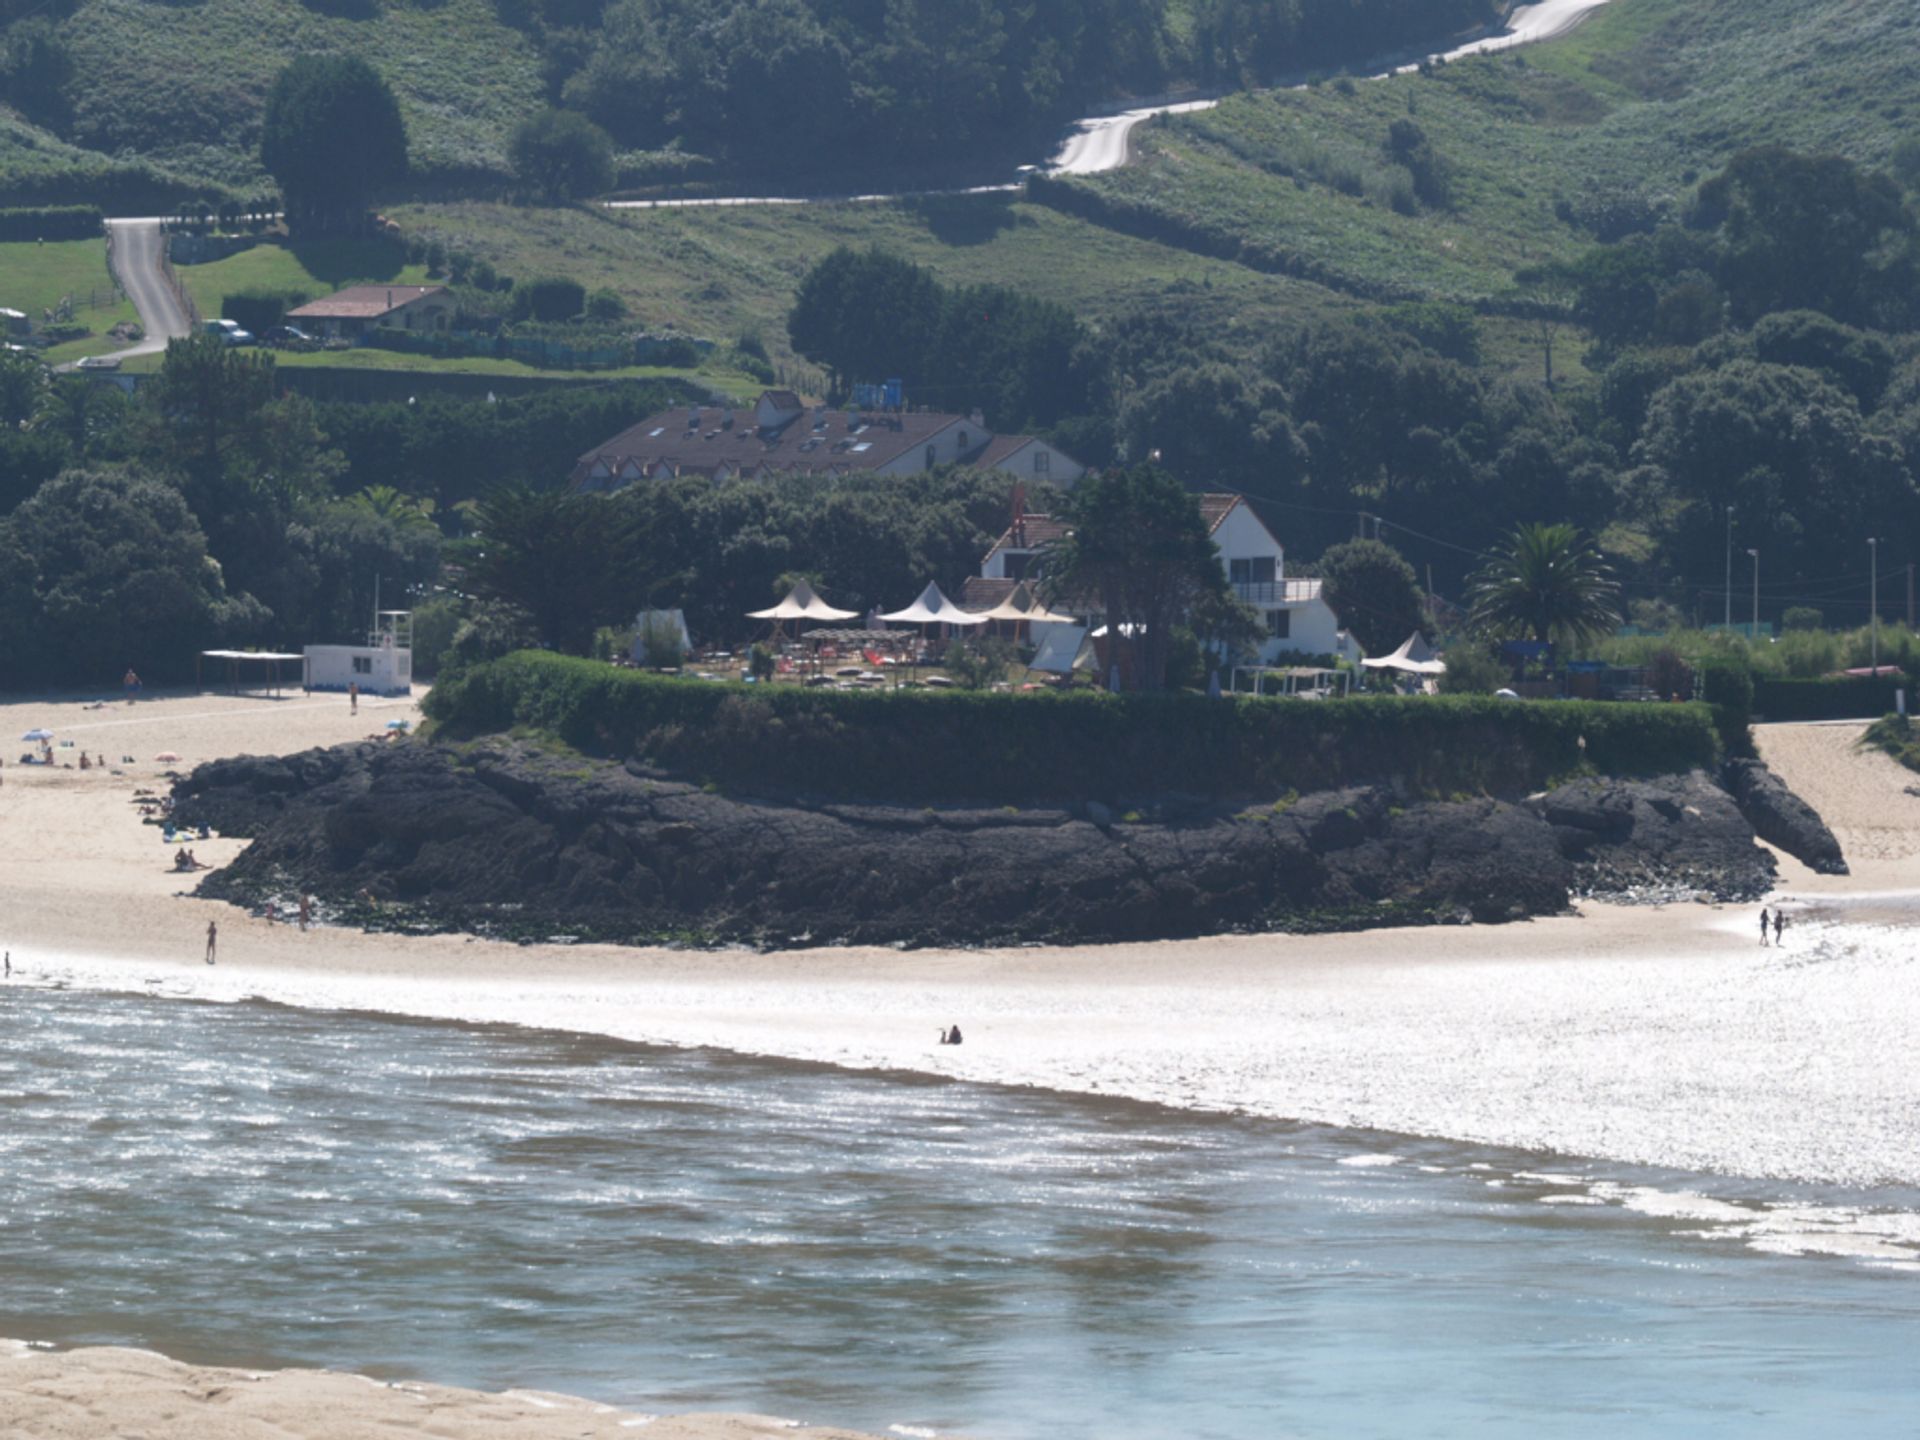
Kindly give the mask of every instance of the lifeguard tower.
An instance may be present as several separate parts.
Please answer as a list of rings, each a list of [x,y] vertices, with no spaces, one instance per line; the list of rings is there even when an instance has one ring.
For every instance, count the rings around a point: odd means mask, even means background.
[[[411,693],[412,612],[375,609],[374,625],[364,646],[309,645],[305,649],[305,688],[310,691],[345,691],[356,682],[362,694],[382,696],[405,696]]]

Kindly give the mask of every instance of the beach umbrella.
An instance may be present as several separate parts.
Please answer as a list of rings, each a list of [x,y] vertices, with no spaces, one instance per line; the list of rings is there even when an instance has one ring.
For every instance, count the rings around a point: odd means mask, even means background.
[[[21,738],[25,741],[46,741],[54,738],[54,732],[43,728],[36,728],[25,732]]]
[[[182,758],[178,753],[168,751],[158,753],[155,758],[156,762],[165,763],[178,763]]]

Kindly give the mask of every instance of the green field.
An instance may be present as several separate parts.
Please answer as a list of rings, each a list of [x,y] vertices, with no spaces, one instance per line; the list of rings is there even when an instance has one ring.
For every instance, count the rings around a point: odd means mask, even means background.
[[[1742,149],[1765,142],[1841,153],[1866,164],[1881,164],[1920,112],[1920,10],[1842,0],[1615,0],[1567,38],[1503,55],[1454,63],[1433,74],[1234,96],[1216,110],[1154,124],[1137,133],[1135,166],[1071,183],[1087,199],[1111,207],[1113,224],[1245,255],[1251,263],[1310,276],[1333,288],[1373,298],[1412,296],[1481,301],[1511,289],[1514,270],[1575,251],[1592,238],[1555,212],[1608,194],[1671,201]],[[1402,117],[1419,125],[1453,173],[1453,205],[1397,214],[1389,192],[1396,175],[1384,149],[1389,125]]]
[[[134,307],[117,292],[108,270],[106,240],[102,238],[44,243],[0,243],[0,306],[21,310],[38,326],[44,312],[69,295],[74,301],[74,322],[91,328],[94,336],[50,348],[44,355],[51,363],[58,363],[119,347],[119,343],[106,338],[106,332],[119,322],[139,320]]]
[[[176,265],[176,274],[204,318],[221,316],[226,295],[255,288],[303,292],[316,299],[346,285],[360,282],[406,284],[429,283],[425,266],[405,264],[401,251],[390,243],[371,240],[335,239],[285,244],[264,243],[224,259],[202,264]]]

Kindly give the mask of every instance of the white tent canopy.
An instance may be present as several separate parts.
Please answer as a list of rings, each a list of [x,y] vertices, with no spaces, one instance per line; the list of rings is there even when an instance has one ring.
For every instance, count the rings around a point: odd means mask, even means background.
[[[1446,667],[1444,662],[1434,657],[1434,651],[1417,630],[1393,653],[1385,657],[1364,659],[1361,664],[1368,669],[1391,669],[1413,674],[1433,676],[1445,673]]]
[[[897,612],[883,614],[879,617],[882,621],[909,624],[945,624],[961,626],[975,626],[987,623],[987,616],[962,610],[944,595],[935,581],[930,583],[913,604]]]
[[[824,622],[855,618],[857,612],[838,609],[826,604],[814,591],[807,581],[801,579],[778,605],[770,609],[748,613],[748,617],[779,622],[791,620],[812,620]]]
[[[1070,674],[1073,670],[1090,668],[1094,659],[1093,647],[1088,642],[1085,628],[1078,625],[1059,626],[1047,633],[1028,667],[1030,671],[1062,675]]]
[[[1033,593],[1029,586],[1023,582],[1017,586],[998,604],[989,610],[977,612],[981,620],[1044,624],[1078,624],[1076,617],[1048,610]]]

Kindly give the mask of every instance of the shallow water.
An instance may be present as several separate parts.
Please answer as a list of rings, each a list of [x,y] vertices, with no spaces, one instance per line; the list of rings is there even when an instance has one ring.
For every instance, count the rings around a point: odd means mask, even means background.
[[[1920,1194],[1747,1182],[897,1075],[859,1074],[553,1033],[25,988],[0,989],[0,1334],[67,1343],[139,1343],[183,1358],[254,1365],[321,1365],[497,1389],[521,1385],[586,1394],[649,1411],[740,1407],[882,1431],[894,1426],[990,1437],[1584,1435],[1913,1436],[1920,1396]]]

